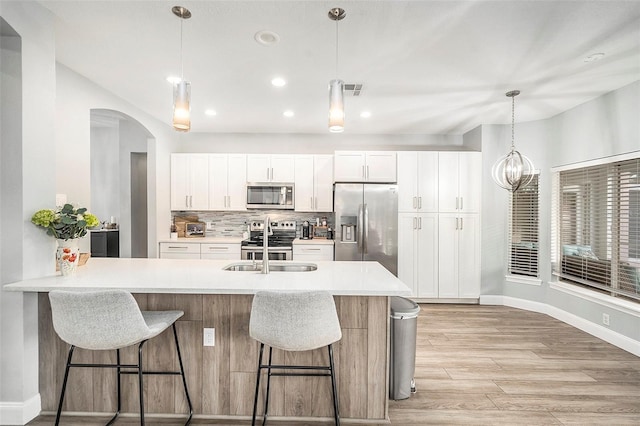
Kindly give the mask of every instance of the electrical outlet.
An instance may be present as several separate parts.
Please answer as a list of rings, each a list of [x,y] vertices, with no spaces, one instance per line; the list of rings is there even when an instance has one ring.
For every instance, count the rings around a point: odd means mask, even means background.
[[[206,346],[215,346],[215,329],[213,328],[204,328],[203,339],[203,345]]]
[[[207,221],[206,224],[206,230],[213,230],[214,226],[213,227],[213,222],[211,221]]]
[[[608,326],[610,325],[610,321],[609,314],[603,313],[602,316],[602,321],[604,325]]]

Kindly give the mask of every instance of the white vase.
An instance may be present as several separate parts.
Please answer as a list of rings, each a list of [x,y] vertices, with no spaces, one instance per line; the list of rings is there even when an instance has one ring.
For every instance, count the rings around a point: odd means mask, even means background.
[[[77,239],[72,239],[68,240],[58,239],[57,241],[58,245],[56,253],[56,259],[59,269],[64,277],[66,276],[75,274],[79,261],[80,254],[79,251],[79,244]]]

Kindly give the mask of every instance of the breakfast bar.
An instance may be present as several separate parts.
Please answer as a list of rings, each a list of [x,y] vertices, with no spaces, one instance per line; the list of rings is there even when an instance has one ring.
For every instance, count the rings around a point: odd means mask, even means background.
[[[40,393],[43,412],[55,412],[64,368],[67,345],[58,338],[52,327],[48,292],[55,289],[75,290],[122,289],[132,292],[142,310],[181,310],[186,313],[177,323],[195,418],[246,419],[251,416],[259,345],[248,334],[249,319],[253,294],[260,290],[296,291],[325,290],[334,295],[343,337],[334,347],[341,418],[362,421],[388,422],[389,296],[409,296],[410,289],[377,262],[315,262],[316,270],[280,272],[273,268],[271,274],[262,274],[258,271],[224,270],[233,262],[225,260],[122,259],[92,258],[72,276],[55,275],[5,285],[5,291],[39,292],[39,357]],[[289,420],[332,418],[331,391],[322,378],[274,377],[271,389],[270,411],[272,418],[285,417]],[[64,412],[107,414],[115,410],[115,372],[95,369],[77,369],[70,374]],[[181,415],[187,410],[179,377],[150,376],[145,383],[147,415]],[[174,368],[176,360],[172,352],[159,349],[173,344],[171,333],[164,334],[148,342],[145,364],[151,369]],[[327,362],[326,351],[320,350],[298,353],[274,352],[274,363],[321,364]],[[137,385],[135,376],[123,378],[123,413],[137,413]],[[77,359],[87,362],[103,362],[116,359],[113,353],[77,350]],[[203,346],[203,328],[214,328],[214,346]],[[127,348],[123,352],[123,361],[136,356],[136,348]],[[292,263],[271,261],[272,266]],[[234,262],[243,265],[251,266],[253,262]]]

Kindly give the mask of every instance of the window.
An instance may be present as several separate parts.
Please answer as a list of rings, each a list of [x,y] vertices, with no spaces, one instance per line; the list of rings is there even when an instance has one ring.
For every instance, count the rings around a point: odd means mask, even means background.
[[[510,274],[539,277],[538,262],[539,206],[539,177],[537,173],[528,184],[512,194],[511,199],[509,243],[510,251],[508,270]]]
[[[619,297],[640,301],[640,159],[635,152],[635,158],[561,170],[555,176],[554,194],[555,212],[553,235],[556,250],[553,254],[553,272],[565,280]]]

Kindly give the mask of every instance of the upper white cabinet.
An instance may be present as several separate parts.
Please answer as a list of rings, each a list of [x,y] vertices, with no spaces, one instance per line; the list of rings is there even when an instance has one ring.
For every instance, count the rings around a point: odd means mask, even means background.
[[[207,210],[209,207],[209,177],[208,154],[171,154],[171,191],[170,198],[171,210]]]
[[[222,210],[233,211],[246,210],[246,176],[247,158],[246,154],[209,154],[209,208],[212,210]]]
[[[438,210],[441,212],[480,212],[481,188],[481,174],[482,170],[481,153],[477,152],[439,152],[438,159]]]
[[[249,154],[247,157],[247,173],[246,182],[276,182],[287,183],[294,182],[295,173],[294,156],[286,154]]]
[[[427,152],[403,151],[397,153],[397,160],[398,168],[397,172],[398,194],[398,208],[399,212],[438,212],[438,152]]]
[[[396,182],[396,152],[386,151],[336,151],[334,158],[334,178],[335,182]]]
[[[295,155],[295,210],[303,212],[329,212],[333,211],[333,155]]]

